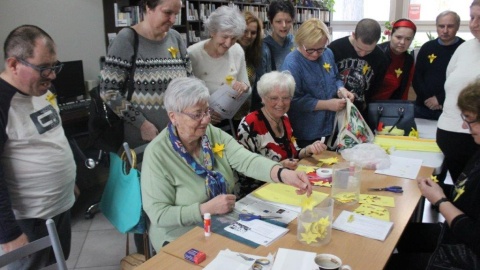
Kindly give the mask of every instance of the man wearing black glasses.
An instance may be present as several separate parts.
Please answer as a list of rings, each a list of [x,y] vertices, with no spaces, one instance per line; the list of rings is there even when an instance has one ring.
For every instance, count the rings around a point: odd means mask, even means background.
[[[74,202],[74,188],[76,168],[71,150],[62,127],[55,96],[51,91],[51,82],[62,69],[62,64],[57,60],[55,43],[49,35],[41,29],[32,25],[23,25],[10,32],[4,44],[5,69],[0,75],[0,243],[4,252],[9,252],[48,234],[45,224],[46,219],[52,218],[55,222],[65,256],[69,256],[71,235],[70,210]],[[8,269],[38,269],[53,262],[53,254],[47,249],[8,266]]]

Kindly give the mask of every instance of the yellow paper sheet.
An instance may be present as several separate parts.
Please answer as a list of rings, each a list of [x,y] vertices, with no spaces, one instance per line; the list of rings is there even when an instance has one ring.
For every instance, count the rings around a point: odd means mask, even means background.
[[[364,204],[368,204],[380,206],[391,207],[395,207],[395,205],[394,198],[390,196],[385,196],[369,194],[360,194],[360,199],[359,203]]]
[[[442,152],[436,143],[435,139],[421,139],[413,137],[402,136],[375,135],[374,143],[378,145],[384,149],[387,150],[393,147],[397,150],[425,151],[426,152]]]
[[[270,183],[260,188],[253,192],[254,196],[261,199],[274,202],[297,206],[301,207],[302,201],[305,197],[305,195],[297,195],[294,187],[288,185],[282,184],[274,184]],[[312,197],[316,205],[328,197],[328,194],[316,191],[313,190]]]
[[[317,169],[319,169],[319,167],[304,165],[298,165],[298,167],[294,170],[298,171],[302,171],[306,173],[315,172],[316,172]]]
[[[354,210],[354,212],[362,215],[367,216],[386,221],[390,221],[389,211],[386,208],[369,204],[361,204],[359,207]]]

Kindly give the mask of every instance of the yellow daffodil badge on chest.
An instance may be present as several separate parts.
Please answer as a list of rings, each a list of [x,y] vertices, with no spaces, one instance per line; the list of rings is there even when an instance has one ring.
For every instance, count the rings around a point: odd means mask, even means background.
[[[227,85],[232,86],[232,82],[233,82],[235,78],[231,75],[227,75],[225,78],[225,80],[227,84]]]
[[[168,50],[172,56],[172,58],[176,58],[177,57],[177,53],[179,52],[178,48],[174,48],[172,45],[169,49],[168,47]]]
[[[429,62],[432,63],[433,63],[433,61],[438,57],[432,53],[433,54],[428,55]]]
[[[225,145],[223,144],[221,144],[215,143],[214,147],[212,149],[213,153],[217,155],[221,158],[223,158],[223,153],[225,149]]]
[[[325,62],[323,65],[324,69],[328,72],[330,72],[331,65],[330,64]]]
[[[53,107],[57,107],[56,99],[56,95],[52,93],[48,93],[46,97],[46,99]]]
[[[362,71],[363,75],[364,75],[372,68],[368,65],[366,65],[362,67]]]
[[[395,70],[396,77],[399,78],[400,76],[403,72],[400,68],[399,68]]]

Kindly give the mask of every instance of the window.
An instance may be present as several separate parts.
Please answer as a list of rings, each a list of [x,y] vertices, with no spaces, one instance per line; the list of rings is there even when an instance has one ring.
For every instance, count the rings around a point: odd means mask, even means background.
[[[417,24],[417,32],[412,46],[420,46],[425,42],[429,40],[428,34],[435,38],[437,37],[435,22],[436,16],[441,12],[445,10],[451,10],[457,12],[462,20],[460,28],[457,35],[466,40],[472,39],[473,37],[468,28],[468,23],[470,19],[469,10],[472,0],[373,0],[336,0],[331,24],[333,31],[332,40],[349,35],[354,31],[356,23],[363,18],[372,18],[378,20],[383,30],[385,22],[390,21],[394,21],[400,18],[410,18]]]

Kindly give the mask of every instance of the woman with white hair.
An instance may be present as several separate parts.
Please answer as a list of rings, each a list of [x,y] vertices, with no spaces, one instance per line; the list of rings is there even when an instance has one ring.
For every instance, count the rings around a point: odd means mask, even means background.
[[[238,132],[237,136],[239,143],[251,151],[262,155],[272,160],[279,162],[286,168],[293,170],[297,168],[298,159],[312,156],[326,150],[326,145],[320,141],[316,141],[309,145],[300,149],[292,135],[293,131],[287,114],[295,89],[295,80],[288,70],[283,72],[273,71],[263,75],[258,82],[257,87],[258,93],[264,105],[262,108],[252,112],[243,118],[238,128]],[[240,185],[239,196],[246,195],[264,183],[262,182],[249,178],[241,180]]]
[[[232,194],[237,180],[234,170],[251,177],[267,182],[281,182],[297,188],[297,194],[311,194],[312,188],[305,173],[284,169],[281,164],[246,150],[231,136],[220,129],[210,125],[211,117],[209,106],[209,91],[203,82],[195,78],[180,78],[172,80],[166,91],[164,102],[170,121],[168,125],[148,146],[144,155],[141,179],[143,207],[149,218],[151,225],[149,230],[151,243],[158,252],[163,245],[186,233],[202,220],[203,214],[221,215],[232,211],[235,205],[236,197]]]
[[[243,49],[236,41],[243,36],[246,27],[246,23],[243,16],[237,8],[225,6],[221,6],[212,13],[204,23],[205,27],[211,38],[192,45],[187,49],[192,65],[193,74],[198,78],[204,81],[209,90],[210,94],[214,92],[221,86],[225,84],[230,84],[233,89],[241,94],[250,94],[250,84],[248,78],[244,53]],[[222,120],[219,114],[212,112],[211,121],[214,124],[218,124]]]

